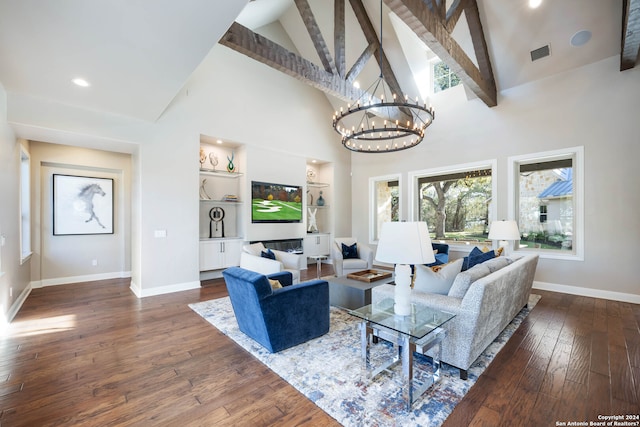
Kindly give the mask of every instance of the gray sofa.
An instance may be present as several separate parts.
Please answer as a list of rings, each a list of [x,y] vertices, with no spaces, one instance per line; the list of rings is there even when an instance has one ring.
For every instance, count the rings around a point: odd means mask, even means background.
[[[444,325],[447,335],[442,344],[442,356],[441,361],[460,369],[460,378],[467,379],[467,371],[473,362],[527,304],[539,256],[534,254],[515,258],[501,256],[477,265],[457,275],[448,295],[444,295],[413,291],[412,300],[420,304],[453,313],[457,316]],[[386,284],[373,288],[372,293],[372,304],[387,298],[393,298],[395,286]]]

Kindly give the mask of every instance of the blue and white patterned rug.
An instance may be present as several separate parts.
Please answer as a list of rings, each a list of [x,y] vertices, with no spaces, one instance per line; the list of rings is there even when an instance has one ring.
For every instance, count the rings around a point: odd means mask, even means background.
[[[239,329],[228,297],[192,304],[189,307],[245,349],[344,426],[440,426],[453,410],[540,299],[540,295],[531,295],[528,308],[523,309],[492,344],[481,355],[468,370],[468,381],[459,380],[459,369],[443,364],[440,380],[413,405],[411,411],[406,411],[397,379],[400,375],[383,372],[373,380],[368,380],[361,369],[360,332],[357,319],[341,309],[331,307],[331,320],[330,331],[326,335],[289,349],[273,354],[245,335]],[[374,362],[392,356],[393,348],[389,345],[374,345],[372,351]],[[431,369],[428,359],[417,354],[414,360],[419,368],[425,371]]]

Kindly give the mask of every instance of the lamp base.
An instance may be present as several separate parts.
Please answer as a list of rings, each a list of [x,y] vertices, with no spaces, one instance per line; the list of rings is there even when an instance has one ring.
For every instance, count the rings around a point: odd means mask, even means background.
[[[395,287],[394,298],[395,302],[394,309],[394,314],[402,316],[407,316],[411,314],[411,270],[408,264],[397,264],[395,268]]]

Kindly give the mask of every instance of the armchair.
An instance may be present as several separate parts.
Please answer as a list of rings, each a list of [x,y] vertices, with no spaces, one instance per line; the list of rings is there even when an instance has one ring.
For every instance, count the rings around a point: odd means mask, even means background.
[[[372,249],[365,245],[358,243],[356,238],[352,237],[348,237],[346,238],[336,238],[332,247],[332,256],[334,268],[337,276],[340,277],[355,272],[372,268],[374,254]],[[342,244],[349,246],[356,244],[357,250],[357,258],[344,258],[342,250]]]
[[[329,331],[330,318],[329,303],[329,287],[327,281],[319,280],[308,281],[295,286],[287,286],[273,290],[265,275],[237,267],[232,267],[223,271],[223,275],[238,324],[241,331],[273,353],[289,348],[325,334]]]
[[[433,264],[428,264],[428,266],[432,266],[444,264],[448,263],[449,255],[449,245],[441,243],[432,243],[432,248],[438,252],[434,255],[436,260]]]
[[[287,271],[291,273],[293,277],[293,283],[296,284],[300,282],[300,270],[306,268],[306,258],[301,255],[278,250],[271,250],[275,256],[275,260],[263,257],[262,252],[267,250],[263,244],[261,242],[243,246],[243,251],[241,255],[240,266],[242,268],[266,275],[282,271]]]

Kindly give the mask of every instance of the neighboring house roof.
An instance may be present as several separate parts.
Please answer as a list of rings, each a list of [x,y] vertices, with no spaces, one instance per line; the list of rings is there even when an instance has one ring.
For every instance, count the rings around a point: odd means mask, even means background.
[[[572,168],[567,168],[562,170],[561,174],[562,178],[557,181],[553,183],[539,194],[537,198],[551,198],[564,197],[572,194],[573,187],[572,184]]]

